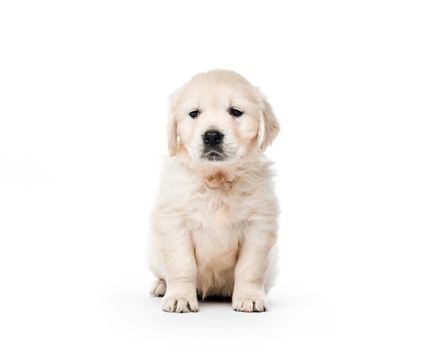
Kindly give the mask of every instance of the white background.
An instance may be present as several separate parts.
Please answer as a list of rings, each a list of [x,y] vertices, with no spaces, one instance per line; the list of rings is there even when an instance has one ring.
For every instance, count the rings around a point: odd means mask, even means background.
[[[1,349],[116,349],[173,348],[207,349],[244,347],[296,349],[434,349],[435,311],[434,257],[435,171],[435,10],[430,1],[182,1],[1,1],[0,8],[0,343]],[[147,271],[145,255],[149,213],[158,182],[162,159],[166,154],[165,126],[168,96],[195,73],[214,68],[235,69],[264,90],[281,121],[282,131],[267,155],[276,162],[278,192],[282,209],[279,244],[281,252],[280,278],[270,294],[271,312],[260,314],[235,313],[228,303],[200,303],[200,313],[177,315],[160,312],[159,300],[146,295],[153,277]]]

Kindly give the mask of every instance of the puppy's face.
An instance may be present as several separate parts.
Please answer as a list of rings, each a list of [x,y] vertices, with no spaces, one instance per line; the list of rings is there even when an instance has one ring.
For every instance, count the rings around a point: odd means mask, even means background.
[[[278,123],[269,105],[260,92],[245,79],[236,73],[228,71],[217,70],[197,75],[176,93],[172,102],[168,130],[170,154],[174,156],[177,152],[185,151],[194,162],[204,162],[219,163],[224,162],[235,163],[264,148],[271,143],[278,131]]]

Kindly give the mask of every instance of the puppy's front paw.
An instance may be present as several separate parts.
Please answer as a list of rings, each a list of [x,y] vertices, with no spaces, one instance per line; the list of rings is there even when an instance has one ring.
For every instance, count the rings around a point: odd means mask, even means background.
[[[267,311],[268,307],[268,303],[266,297],[261,295],[257,296],[253,295],[252,296],[238,297],[234,298],[232,303],[234,311],[249,312],[262,312]]]
[[[181,297],[183,296],[171,297],[169,296],[164,298],[162,301],[162,307],[163,311],[170,312],[184,313],[189,312],[196,312],[199,310],[198,303],[196,297]]]

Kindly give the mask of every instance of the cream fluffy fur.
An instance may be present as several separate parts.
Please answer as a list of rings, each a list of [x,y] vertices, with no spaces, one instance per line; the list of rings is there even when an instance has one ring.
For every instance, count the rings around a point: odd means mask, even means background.
[[[232,297],[233,308],[238,311],[266,311],[268,307],[266,296],[274,277],[275,246],[277,231],[278,206],[271,178],[270,162],[265,159],[262,153],[278,134],[279,126],[269,104],[259,90],[238,74],[230,71],[216,70],[199,74],[175,93],[171,101],[168,129],[168,143],[171,156],[166,163],[152,216],[152,224],[150,238],[150,268],[158,279],[150,292],[156,296],[163,296],[162,307],[164,311],[175,312],[198,311],[197,297],[215,296]],[[203,134],[212,129],[223,133],[222,150],[226,157],[221,161],[203,159],[204,149]],[[237,118],[228,113],[230,106],[245,112]],[[193,119],[188,114],[193,110],[200,110],[199,116]]]

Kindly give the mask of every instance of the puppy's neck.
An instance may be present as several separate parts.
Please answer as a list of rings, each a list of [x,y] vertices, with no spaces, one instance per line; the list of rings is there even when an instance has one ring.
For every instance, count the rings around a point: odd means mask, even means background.
[[[255,155],[236,164],[216,164],[212,165],[208,163],[198,163],[191,160],[184,148],[179,150],[176,156],[186,167],[190,171],[194,177],[199,177],[207,189],[219,191],[227,192],[235,188],[240,181],[242,175],[248,174],[251,182],[256,183],[258,179],[264,177],[264,171],[267,171],[268,163],[264,161],[264,159]]]
[[[226,172],[222,170],[218,169],[215,169],[217,170],[213,172],[208,174],[205,174],[203,178],[204,183],[209,189],[216,190],[228,191],[231,190],[236,179],[232,177]]]

